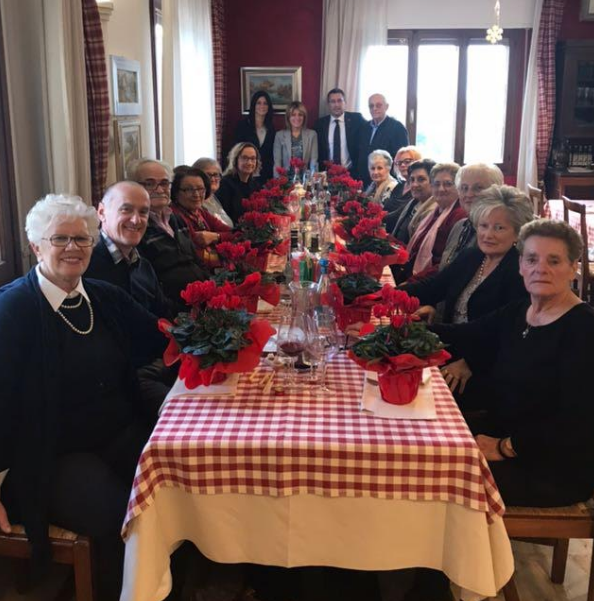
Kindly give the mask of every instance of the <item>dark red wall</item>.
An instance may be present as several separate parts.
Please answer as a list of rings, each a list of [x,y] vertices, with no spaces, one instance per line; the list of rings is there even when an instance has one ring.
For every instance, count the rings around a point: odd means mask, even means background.
[[[320,90],[323,6],[322,0],[301,0],[290,3],[273,0],[225,0],[225,11],[227,54],[227,101],[225,126],[223,134],[223,148],[225,156],[233,142],[233,132],[237,122],[241,117],[240,84],[240,67],[265,66],[302,66],[302,99],[308,110],[308,126],[312,126],[318,115]],[[275,116],[275,125],[278,130],[284,128],[284,116]]]
[[[594,39],[594,21],[579,21],[581,0],[566,0],[559,37],[560,40],[581,39]]]

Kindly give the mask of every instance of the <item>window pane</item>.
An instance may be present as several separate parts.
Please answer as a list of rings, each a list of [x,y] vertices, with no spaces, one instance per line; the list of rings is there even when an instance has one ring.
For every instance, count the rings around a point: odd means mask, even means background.
[[[406,122],[407,87],[408,67],[408,45],[371,46],[366,54],[361,72],[360,93],[357,110],[361,112],[366,119],[370,119],[368,104],[368,98],[375,93],[384,94],[389,104],[388,114],[402,122]]]
[[[438,161],[450,161],[454,158],[459,50],[458,46],[451,44],[420,44],[418,52],[417,122],[416,144],[420,149],[423,155]]]
[[[503,163],[504,153],[509,57],[509,46],[500,43],[495,45],[487,44],[469,44],[468,49],[468,68],[466,97],[467,107],[466,117],[464,163],[474,162]]]

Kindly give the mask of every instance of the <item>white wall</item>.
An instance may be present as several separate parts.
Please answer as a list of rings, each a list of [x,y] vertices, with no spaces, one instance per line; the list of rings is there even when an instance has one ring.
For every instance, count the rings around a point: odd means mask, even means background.
[[[493,8],[496,0],[419,0],[415,3],[411,3],[404,0],[388,0],[388,26],[392,29],[468,28],[482,28],[486,29],[494,23],[494,13]],[[532,27],[535,0],[501,0],[501,26],[520,28]]]
[[[111,62],[110,55],[115,55],[139,61],[141,65],[141,90],[143,109],[140,117],[141,125],[142,151],[143,156],[154,157],[156,152],[155,143],[154,112],[150,38],[150,25],[149,4],[148,0],[113,0],[113,10],[107,22],[102,23],[110,89],[110,105],[113,110],[113,100],[111,92]],[[114,130],[113,121],[110,130],[110,150],[107,181],[108,185],[116,180],[115,164],[113,140]]]

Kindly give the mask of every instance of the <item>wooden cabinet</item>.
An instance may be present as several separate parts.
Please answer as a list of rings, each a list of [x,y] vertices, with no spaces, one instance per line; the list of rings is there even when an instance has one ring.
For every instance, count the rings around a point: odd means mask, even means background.
[[[594,171],[589,173],[571,173],[564,170],[553,169],[547,172],[546,183],[546,194],[548,199],[560,199],[563,195],[573,199],[594,200]]]
[[[557,106],[556,139],[579,139],[584,142],[594,140],[594,40],[570,40],[559,43],[557,57]]]

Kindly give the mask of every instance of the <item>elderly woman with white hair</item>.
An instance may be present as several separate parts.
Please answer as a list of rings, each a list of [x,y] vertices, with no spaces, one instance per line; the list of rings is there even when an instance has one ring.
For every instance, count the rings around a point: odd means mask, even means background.
[[[480,193],[493,185],[503,185],[504,181],[503,173],[496,165],[481,163],[470,163],[461,167],[457,172],[455,181],[461,207],[469,215],[474,202]],[[449,265],[465,248],[476,246],[476,231],[470,219],[466,218],[459,221],[453,226],[447,240],[445,249],[442,255],[439,270]]]
[[[592,364],[592,341],[594,337],[594,310],[571,291],[583,245],[580,235],[564,222],[539,219],[522,226],[518,238],[519,270],[529,297],[521,299],[468,324],[433,326],[441,338],[469,360],[477,398],[481,400],[486,413],[468,420],[479,447],[488,461],[505,504],[525,506],[564,506],[590,499],[594,486],[594,408],[586,379]],[[474,369],[475,358],[487,367],[482,373]]]
[[[423,280],[402,286],[408,293],[419,298],[421,305],[417,313],[431,323],[435,316],[437,303],[444,302],[442,323],[464,323],[478,319],[514,300],[526,298],[527,294],[518,270],[518,253],[515,246],[521,227],[533,219],[532,206],[527,196],[517,189],[509,186],[499,186],[493,185],[479,195],[471,210],[470,219],[477,232],[478,246],[466,249],[446,268]],[[469,377],[469,369],[465,359],[454,356],[454,360],[443,370],[448,383],[455,392],[457,388],[462,394]],[[480,364],[480,358],[474,358],[475,365]]]
[[[397,179],[392,176],[391,173],[393,163],[392,158],[388,152],[379,148],[370,153],[368,159],[368,166],[371,183],[365,192],[368,197],[382,206],[388,214],[385,218],[386,230],[391,232],[401,212],[408,202],[408,199],[402,199]]]
[[[224,209],[217,197],[217,193],[220,187],[222,176],[222,170],[218,161],[208,157],[201,157],[194,162],[192,167],[202,170],[210,179],[211,192],[210,196],[203,201],[202,206],[212,215],[219,219],[228,226],[234,228],[234,223]]]
[[[79,198],[65,195],[48,195],[31,209],[26,220],[27,237],[39,263],[27,274],[0,289],[0,390],[0,472],[4,470],[0,492],[0,530],[10,532],[10,521],[23,524],[32,546],[33,567],[40,573],[49,557],[48,522],[92,537],[97,555],[100,599],[118,599],[123,563],[123,544],[119,535],[138,459],[151,429],[142,421],[134,367],[161,355],[165,341],[157,328],[156,319],[121,289],[106,282],[82,279],[98,236],[98,218],[95,210]]]

